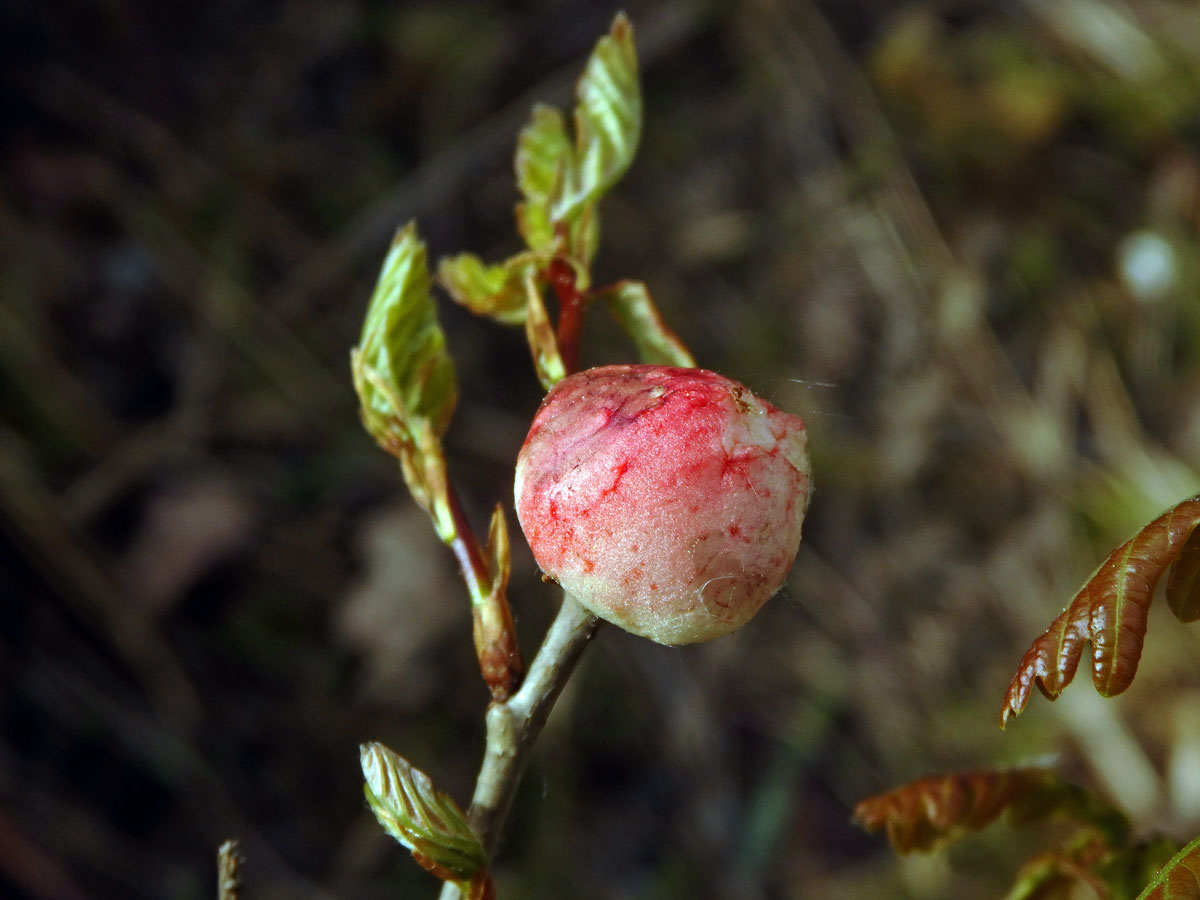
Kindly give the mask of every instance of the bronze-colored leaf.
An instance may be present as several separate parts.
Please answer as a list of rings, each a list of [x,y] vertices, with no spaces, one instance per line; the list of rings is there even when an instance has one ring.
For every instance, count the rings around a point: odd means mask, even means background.
[[[854,810],[854,820],[868,831],[884,830],[897,853],[932,849],[985,827],[1007,811],[1012,823],[1019,825],[1051,817],[1067,817],[1094,827],[1108,842],[1123,842],[1129,827],[1124,815],[1091,791],[1067,781],[1047,769],[1033,768],[1009,770],[975,770],[924,778],[860,802]]]
[[[1137,900],[1200,900],[1200,836],[1188,844],[1165,865],[1137,898]]]
[[[1173,506],[1116,549],[1106,559],[1068,605],[1025,653],[1008,687],[1000,717],[1001,726],[1025,708],[1034,684],[1052,701],[1073,680],[1086,641],[1092,644],[1092,678],[1099,694],[1108,698],[1124,691],[1134,679],[1142,651],[1149,607],[1156,587],[1163,574],[1172,569],[1168,584],[1168,600],[1177,617],[1188,622],[1200,616],[1200,603],[1196,577],[1200,567],[1200,546],[1191,539],[1200,521],[1200,494]]]
[[[1044,634],[1037,638],[1025,654],[1009,686],[1005,706],[1001,714],[1001,727],[1005,727],[1009,715],[1019,713],[1027,703],[1032,688],[1035,684],[1048,699],[1054,699],[1074,677],[1087,636],[1088,626],[1088,605],[1086,595],[1081,592],[1067,609],[1058,615]]]
[[[1200,619],[1200,532],[1193,531],[1184,544],[1168,576],[1165,593],[1169,608],[1181,622],[1189,623]]]

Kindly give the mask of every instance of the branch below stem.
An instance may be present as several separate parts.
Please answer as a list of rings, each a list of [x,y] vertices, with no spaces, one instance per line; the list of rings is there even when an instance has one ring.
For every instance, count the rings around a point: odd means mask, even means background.
[[[469,523],[453,485],[446,479],[446,495],[447,503],[455,528],[455,537],[448,544],[458,560],[472,603],[479,603],[487,594],[492,575],[478,541]]]
[[[571,595],[564,593],[562,605],[519,690],[506,703],[493,702],[488,709],[486,747],[468,817],[489,858],[494,856],[518,785],[534,745],[560,692],[573,671],[583,651],[597,630],[600,620],[583,608]],[[440,900],[456,900],[461,896],[456,886],[448,883],[443,886]]]

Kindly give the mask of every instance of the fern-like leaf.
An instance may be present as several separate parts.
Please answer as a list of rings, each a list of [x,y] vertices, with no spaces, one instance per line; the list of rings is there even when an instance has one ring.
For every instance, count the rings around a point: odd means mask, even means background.
[[[974,770],[924,778],[860,802],[854,810],[854,821],[871,833],[883,827],[894,850],[903,854],[916,850],[927,851],[985,827],[1007,812],[1013,825],[1057,816],[1067,817],[1094,827],[1110,842],[1119,843],[1127,836],[1129,825],[1124,815],[1091,791],[1065,780],[1045,768],[1007,770]]]
[[[1028,648],[1007,690],[1000,719],[1001,727],[1023,710],[1035,685],[1052,701],[1074,678],[1086,642],[1092,645],[1092,678],[1097,691],[1107,698],[1123,692],[1133,680],[1142,652],[1149,608],[1159,579],[1170,569],[1166,596],[1173,612],[1183,622],[1200,618],[1200,539],[1193,539],[1200,520],[1200,494],[1173,506],[1116,549],[1107,558],[1044,633]]]

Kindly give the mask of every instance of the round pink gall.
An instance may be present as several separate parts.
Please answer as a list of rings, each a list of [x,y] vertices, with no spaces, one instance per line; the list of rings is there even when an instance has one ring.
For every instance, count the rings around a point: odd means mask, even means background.
[[[516,463],[515,496],[518,519],[540,567],[592,613],[629,631],[664,644],[687,644],[722,636],[744,625],[782,585],[798,549],[811,485],[805,426],[799,417],[778,410],[740,384],[710,371],[652,365],[614,365],[586,370],[559,381],[544,399]]]

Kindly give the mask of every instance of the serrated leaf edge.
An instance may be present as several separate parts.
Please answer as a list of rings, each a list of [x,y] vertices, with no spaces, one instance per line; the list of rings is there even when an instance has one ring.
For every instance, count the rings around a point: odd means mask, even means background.
[[[1024,709],[1035,684],[1050,701],[1056,698],[1074,678],[1086,642],[1092,643],[1092,680],[1101,696],[1112,697],[1125,690],[1135,677],[1144,642],[1148,612],[1159,580],[1173,570],[1182,551],[1192,542],[1200,521],[1200,493],[1171,507],[1110,553],[1041,636],[1035,639],[1023,656],[1005,694],[1000,716],[1001,727]],[[1130,590],[1137,580],[1139,591]]]
[[[1093,829],[1111,843],[1120,843],[1128,833],[1129,822],[1121,812],[1091,791],[1041,767],[1007,769],[977,769],[924,777],[859,802],[853,813],[854,821],[870,833],[883,828],[896,853],[932,850],[987,827],[1006,812],[1015,826],[1049,817],[1065,816]]]

